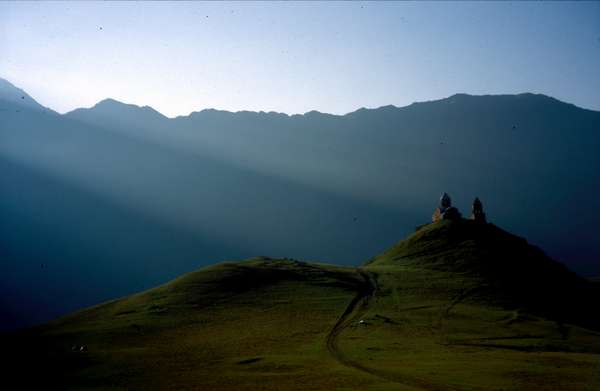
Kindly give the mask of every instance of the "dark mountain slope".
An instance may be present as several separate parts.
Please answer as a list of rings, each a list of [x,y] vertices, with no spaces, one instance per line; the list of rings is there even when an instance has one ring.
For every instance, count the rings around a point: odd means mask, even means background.
[[[3,298],[0,304],[1,329],[17,328],[45,321],[82,307],[147,288],[195,267],[209,259],[223,259],[243,256],[252,250],[208,234],[204,234],[165,222],[141,211],[126,207],[75,182],[0,158],[0,187],[2,191],[0,202],[0,246],[2,253],[0,288]]]
[[[600,255],[593,243],[594,222],[600,217],[593,205],[600,186],[600,157],[596,152],[600,147],[600,113],[583,109],[540,94],[474,96],[459,94],[448,98],[399,108],[388,106],[377,109],[364,109],[342,116],[313,113],[291,116],[275,113],[229,112],[206,110],[169,121],[169,135],[173,144],[253,169],[395,208],[421,210],[431,207],[427,200],[433,194],[448,190],[467,203],[475,193],[494,208],[494,215],[499,223],[543,246],[554,256],[575,266],[578,271],[588,273],[593,271],[595,261]],[[420,222],[416,220],[399,222],[404,232]],[[553,224],[560,213],[561,224]]]
[[[2,174],[0,185],[4,190],[0,208],[3,235],[1,241],[4,253],[0,283],[8,291],[6,307],[18,310],[23,324],[44,320],[88,304],[150,286],[209,261],[245,257],[257,254],[286,254],[315,259],[321,252],[324,257],[357,263],[371,252],[379,249],[376,238],[391,230],[394,220],[385,221],[391,216],[402,219],[398,212],[279,178],[272,177],[140,137],[37,111],[12,111],[0,117],[0,159]],[[90,289],[90,280],[114,280],[114,285],[102,284]],[[10,312],[11,325],[15,326],[15,314]],[[32,281],[20,287],[18,281]]]
[[[495,95],[475,96],[459,94],[443,99],[401,107],[387,106],[376,109],[361,109],[343,116],[314,112],[290,116],[278,113],[230,112],[215,110],[203,110],[186,117],[144,122],[146,131],[135,133],[179,148],[260,172],[405,211],[430,208],[427,199],[433,194],[448,190],[467,203],[475,193],[491,206],[499,223],[541,245],[553,256],[568,263],[581,273],[594,273],[594,265],[600,254],[594,244],[593,227],[600,215],[592,206],[600,187],[600,154],[600,113],[580,108],[544,95],[526,93],[515,95]],[[127,117],[116,115],[110,127],[133,131],[133,126]],[[401,231],[406,233],[420,221],[415,220],[398,222]],[[88,109],[86,122],[94,123],[93,109]],[[381,238],[381,248],[392,241],[392,236]],[[561,215],[561,224],[554,224],[557,212]]]
[[[291,116],[279,113],[227,112],[206,109],[186,117],[166,118],[152,109],[106,100],[89,109],[81,109],[63,116],[25,108],[18,102],[2,100],[0,116],[0,157],[13,166],[6,169],[36,172],[35,177],[68,184],[133,213],[217,243],[226,243],[227,250],[218,255],[199,246],[196,253],[166,233],[161,241],[173,243],[173,253],[183,254],[168,261],[178,273],[188,270],[188,254],[198,261],[265,254],[297,257],[356,265],[385,248],[422,221],[417,211],[433,208],[432,195],[447,191],[455,195],[458,205],[466,205],[476,194],[483,200],[495,222],[545,248],[552,257],[568,263],[579,273],[595,275],[600,252],[596,243],[596,223],[600,217],[596,196],[600,188],[600,134],[600,115],[541,95],[473,96],[462,94],[445,99],[402,107],[387,106],[377,109],[362,109],[344,116],[314,112]],[[72,238],[78,238],[77,227],[63,227],[60,219],[44,220],[28,219],[32,231],[24,230],[19,242],[8,242],[4,245],[15,249],[25,241],[34,243],[38,238],[29,232],[45,231],[45,224],[60,226]],[[12,191],[11,211],[0,211],[8,215],[35,216],[36,205]],[[47,194],[44,181],[31,180],[23,187],[33,194]],[[135,252],[118,246],[106,254],[106,259],[124,259],[121,255]],[[45,206],[49,210],[63,211],[66,207],[55,194]],[[93,253],[77,252],[81,261],[96,259]],[[6,266],[19,265],[20,259],[13,253]],[[111,232],[121,231],[115,219]],[[20,188],[7,180],[2,186]],[[14,182],[19,175],[7,175]]]

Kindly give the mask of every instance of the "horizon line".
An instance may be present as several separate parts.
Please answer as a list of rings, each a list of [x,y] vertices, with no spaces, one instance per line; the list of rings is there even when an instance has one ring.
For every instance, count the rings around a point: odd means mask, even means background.
[[[315,110],[310,110],[303,113],[288,113],[271,110],[236,110],[236,111],[212,107],[208,107],[198,110],[192,111],[187,114],[181,114],[173,116],[168,116],[150,105],[141,105],[134,103],[128,103],[109,97],[104,98],[100,100],[93,105],[88,107],[78,107],[69,111],[61,112],[55,110],[50,107],[42,105],[26,91],[14,84],[6,78],[0,77],[0,80],[4,81],[16,89],[22,91],[32,99],[37,104],[59,115],[64,116],[79,110],[90,110],[104,102],[111,101],[122,105],[135,107],[141,109],[150,109],[167,119],[174,119],[191,116],[193,114],[208,111],[214,111],[233,114],[240,113],[271,114],[284,115],[288,117],[303,116],[313,113],[337,117],[342,117],[364,110],[376,110],[389,107],[400,109],[409,107],[415,104],[435,102],[449,99],[456,96],[485,97],[515,96],[528,95],[540,96],[555,100],[564,104],[571,105],[580,109],[589,111],[600,112],[600,110],[586,108],[567,102],[546,94],[533,92],[474,94],[463,92],[459,92],[443,97],[434,99],[419,101],[414,101],[408,105],[399,106],[392,104],[383,105],[375,107],[368,107],[362,106],[352,111],[347,112],[343,114],[337,114]]]

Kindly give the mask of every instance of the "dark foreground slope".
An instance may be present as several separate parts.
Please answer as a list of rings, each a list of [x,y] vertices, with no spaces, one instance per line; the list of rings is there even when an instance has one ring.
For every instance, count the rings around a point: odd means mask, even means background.
[[[86,309],[37,328],[4,336],[2,343],[12,360],[8,373],[18,375],[22,384],[39,382],[57,389],[165,389],[280,390],[363,389],[367,390],[522,389],[597,389],[600,385],[600,336],[594,304],[598,297],[589,285],[524,241],[492,225],[478,225],[468,221],[429,224],[359,269],[264,258],[216,265],[193,272],[158,288]],[[71,345],[87,345],[88,352],[71,352]]]

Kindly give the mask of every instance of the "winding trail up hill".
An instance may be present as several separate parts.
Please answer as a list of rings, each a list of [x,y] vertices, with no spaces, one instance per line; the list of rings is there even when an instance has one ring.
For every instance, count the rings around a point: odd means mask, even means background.
[[[228,262],[200,269],[153,289],[92,307],[29,330],[3,335],[1,342],[11,358],[7,373],[18,378],[23,387],[74,389],[306,390],[343,389],[385,390],[592,389],[600,387],[600,338],[598,316],[592,304],[600,297],[592,284],[576,276],[525,241],[489,224],[478,224],[468,221],[444,221],[427,225],[360,268],[353,268],[262,257],[240,262]]]

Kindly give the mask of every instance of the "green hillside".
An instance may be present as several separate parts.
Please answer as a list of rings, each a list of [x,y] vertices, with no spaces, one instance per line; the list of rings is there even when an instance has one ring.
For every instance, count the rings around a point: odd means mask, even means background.
[[[367,390],[462,389],[597,389],[600,385],[600,335],[593,303],[598,301],[594,287],[522,240],[492,225],[463,220],[426,225],[360,269],[264,257],[206,267],[151,290],[83,310],[31,330],[3,335],[2,342],[11,358],[8,370],[25,386],[30,382],[61,389],[117,389],[278,390],[363,389]],[[71,346],[86,345],[88,352],[71,352]]]
[[[538,314],[548,316],[561,321],[567,321],[596,326],[600,325],[596,316],[588,316],[585,305],[578,299],[594,294],[591,284],[570,271],[563,265],[547,257],[542,250],[527,243],[525,239],[513,235],[491,224],[480,224],[470,220],[461,219],[457,221],[443,221],[421,227],[412,235],[392,247],[382,254],[366,263],[371,267],[390,267],[414,270],[423,269],[429,272],[450,272],[455,276],[460,275],[468,279],[469,296],[505,307],[525,308]]]

